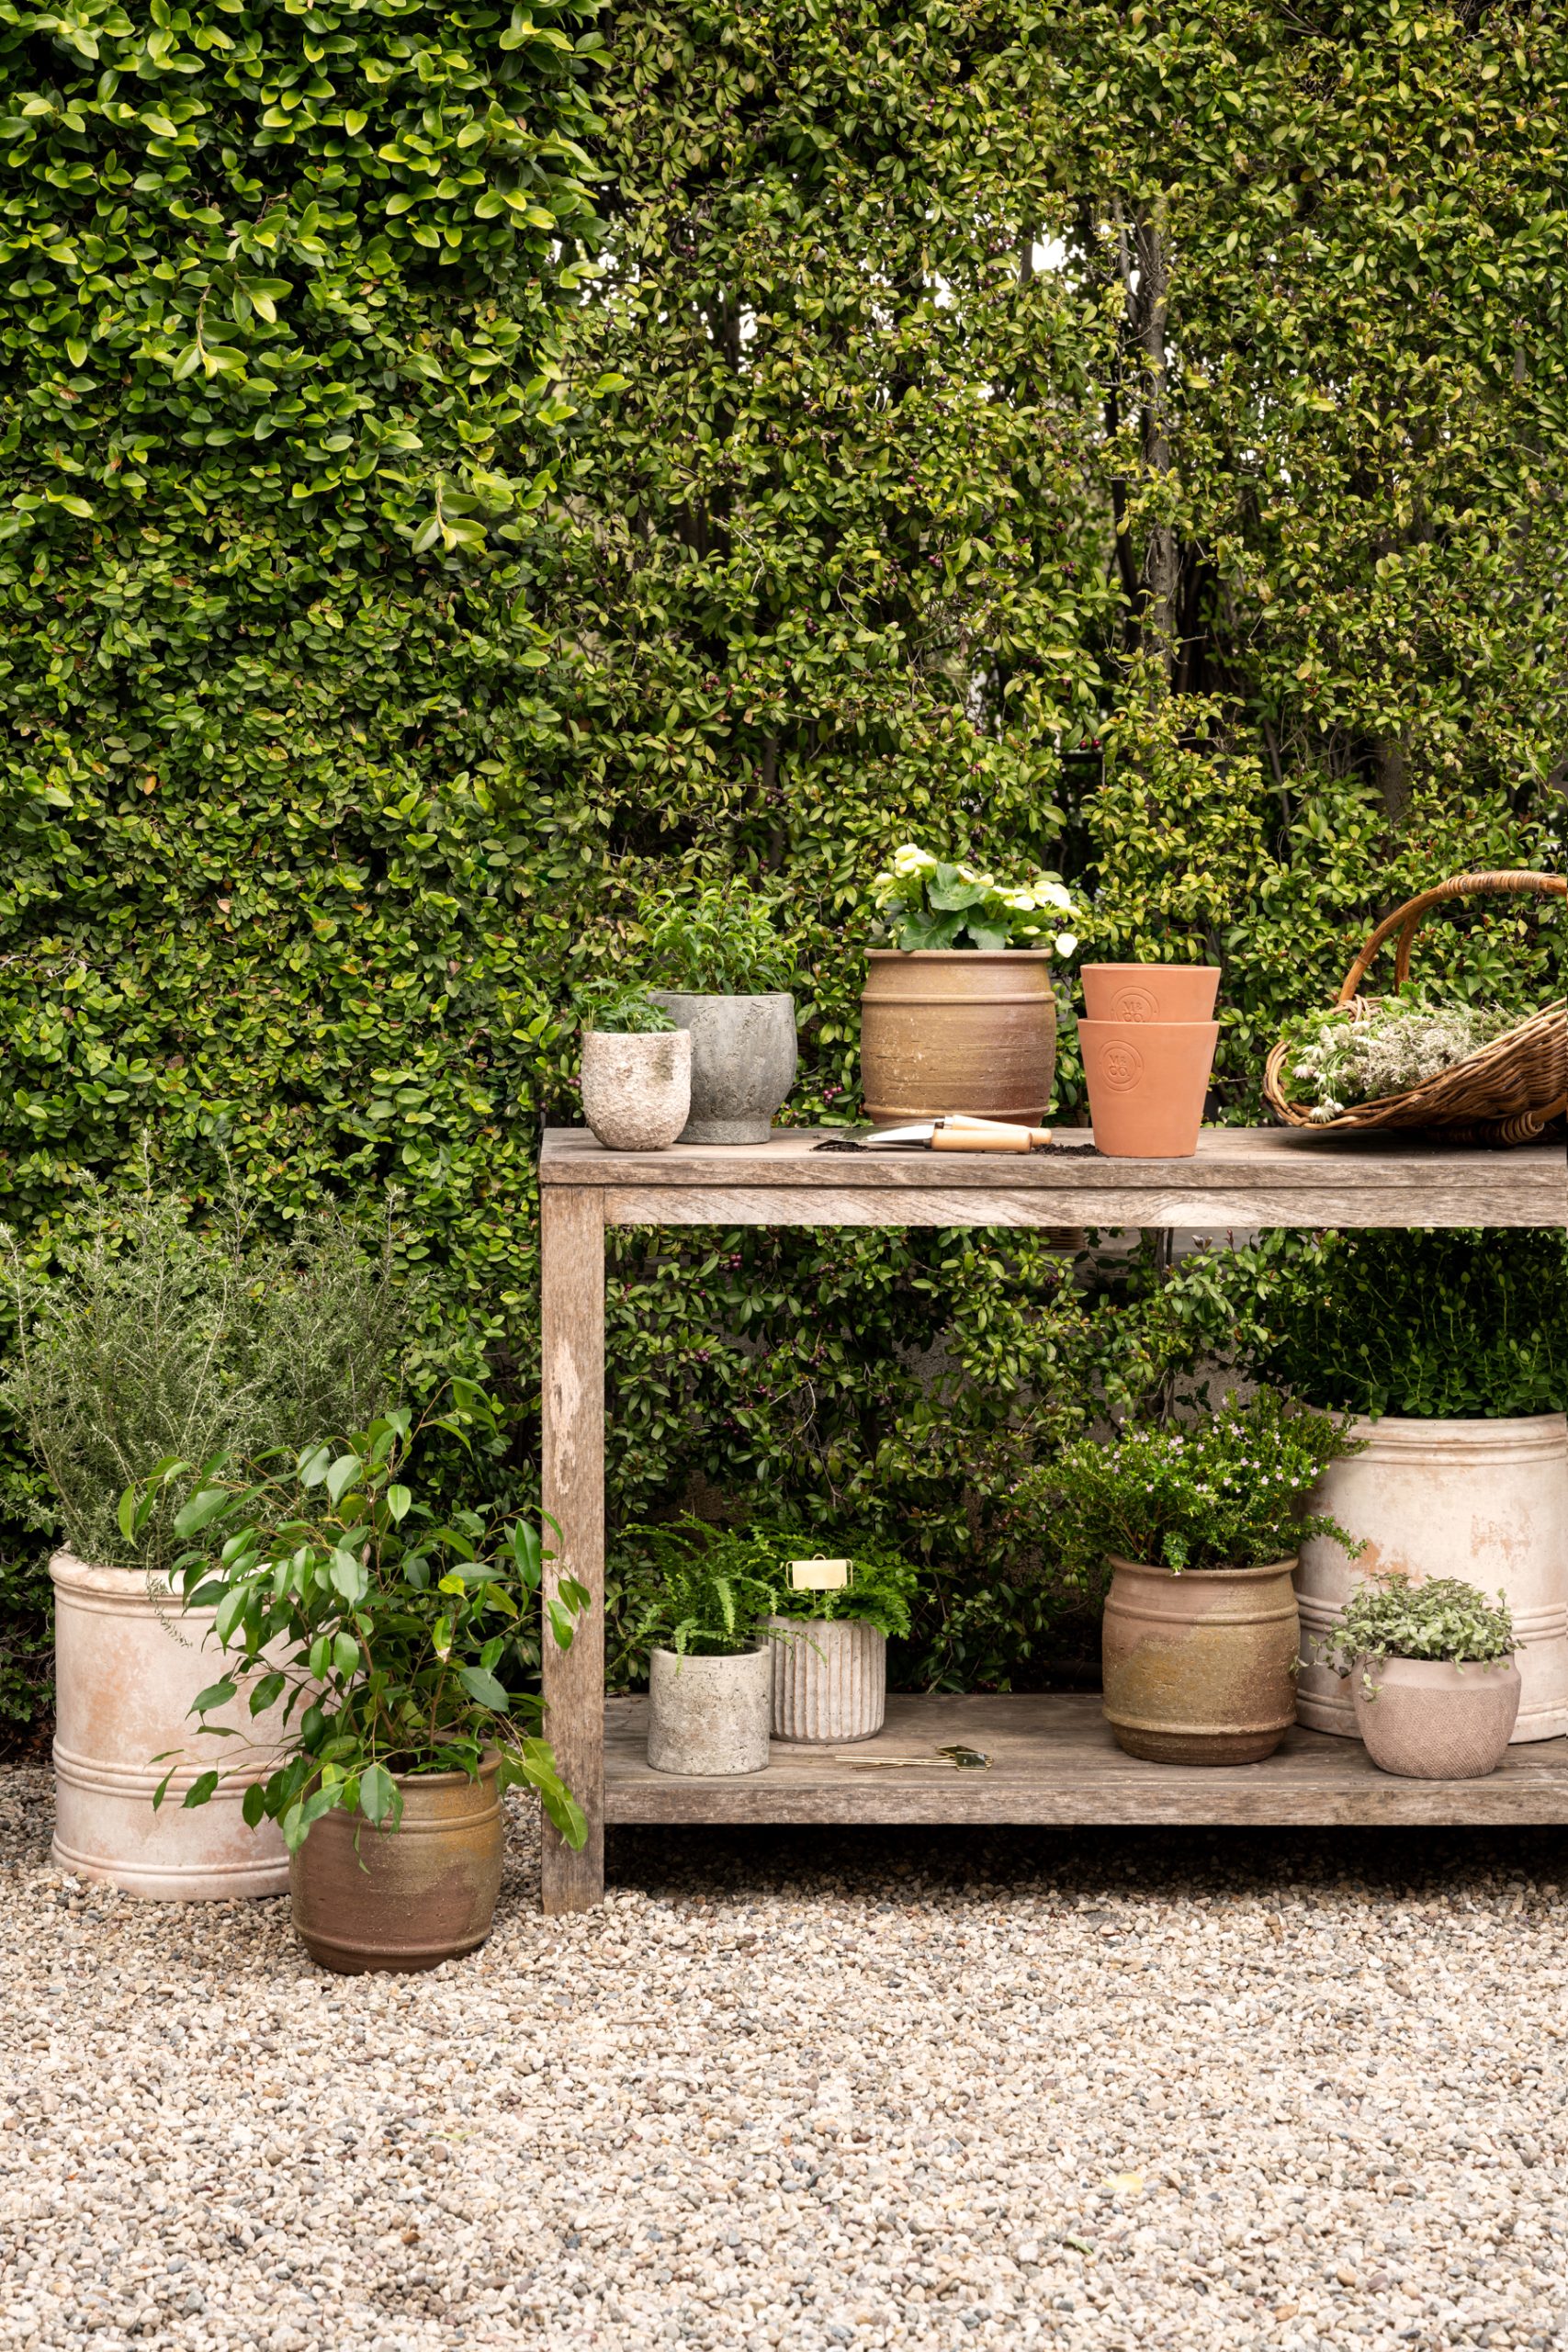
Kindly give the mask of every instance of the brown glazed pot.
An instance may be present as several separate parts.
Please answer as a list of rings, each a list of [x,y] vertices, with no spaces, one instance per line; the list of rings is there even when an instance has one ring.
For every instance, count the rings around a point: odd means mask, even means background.
[[[1357,1725],[1374,1765],[1391,1774],[1431,1780],[1484,1778],[1497,1769],[1506,1752],[1520,1705],[1522,1679],[1516,1663],[1456,1665],[1447,1662],[1390,1657],[1370,1670],[1378,1695],[1368,1697],[1359,1663],[1349,1675]]]
[[[862,1075],[866,1116],[880,1126],[957,1112],[1033,1125],[1043,1120],[1055,1086],[1056,1017],[1052,956],[1043,950],[870,951],[862,1004]]]
[[[337,1808],[317,1820],[289,1863],[294,1927],[313,1960],[337,1973],[419,1972],[473,1951],[489,1937],[501,1883],[504,1833],[497,1783],[500,1758],[487,1755],[476,1782],[461,1772],[399,1777],[404,1809],[397,1830],[380,1829]]]
[[[1095,1143],[1100,1151],[1111,1157],[1185,1158],[1195,1155],[1218,1035],[1217,1023],[1098,1022],[1084,1019],[1078,1026]]]
[[[1295,1718],[1293,1674],[1300,1633],[1291,1559],[1259,1567],[1174,1573],[1163,1566],[1133,1563],[1111,1555],[1112,1580],[1102,1628],[1103,1711],[1119,1746],[1130,1755],[1159,1763],[1213,1766],[1252,1763],[1269,1756]]]
[[[1086,965],[1080,969],[1086,1017],[1096,1022],[1148,1023],[1154,1022],[1204,1023],[1213,1019],[1221,973],[1218,967],[1134,963]]]

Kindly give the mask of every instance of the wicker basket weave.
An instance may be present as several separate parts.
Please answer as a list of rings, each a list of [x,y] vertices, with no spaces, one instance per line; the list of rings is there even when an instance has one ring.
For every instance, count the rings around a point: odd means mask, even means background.
[[[1568,1000],[1557,1001],[1497,1038],[1417,1087],[1349,1106],[1328,1120],[1319,1120],[1290,1101],[1284,1090],[1285,1043],[1277,1044],[1267,1063],[1266,1099],[1286,1125],[1325,1134],[1415,1128],[1441,1129],[1449,1139],[1506,1146],[1533,1141],[1568,1111]],[[1476,893],[1568,896],[1568,878],[1527,872],[1495,872],[1455,876],[1423,892],[1385,919],[1371,933],[1338,992],[1337,1004],[1357,1006],[1359,984],[1386,940],[1398,932],[1394,989],[1408,979],[1412,941],[1425,911],[1443,899]]]

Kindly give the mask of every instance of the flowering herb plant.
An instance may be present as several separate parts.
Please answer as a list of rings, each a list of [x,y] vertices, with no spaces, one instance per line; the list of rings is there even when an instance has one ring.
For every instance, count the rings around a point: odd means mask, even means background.
[[[904,952],[960,947],[992,950],[1012,947],[1043,949],[1068,958],[1079,944],[1074,931],[1054,927],[1063,917],[1082,921],[1071,892],[1055,877],[1037,869],[1024,884],[1006,884],[966,865],[946,862],[908,842],[894,852],[890,870],[876,876],[874,888],[897,948]]]
[[[1042,1540],[1087,1582],[1110,1555],[1181,1571],[1250,1567],[1290,1558],[1309,1537],[1327,1534],[1355,1556],[1363,1546],[1331,1518],[1305,1508],[1310,1490],[1328,1463],[1362,1450],[1342,1423],[1267,1389],[1242,1402],[1230,1394],[1212,1415],[1190,1426],[1126,1424],[1111,1441],[1081,1440],[1025,1482],[1029,1502],[1040,1511]]]
[[[1499,1590],[1495,1607],[1476,1587],[1456,1578],[1436,1578],[1415,1584],[1404,1571],[1394,1571],[1356,1587],[1337,1626],[1322,1645],[1325,1659],[1343,1677],[1360,1665],[1366,1695],[1376,1698],[1377,1689],[1370,1672],[1390,1657],[1463,1665],[1503,1663],[1519,1646],[1504,1593]]]
[[[1286,1028],[1286,1070],[1293,1095],[1317,1122],[1327,1122],[1351,1104],[1373,1101],[1425,1083],[1495,1040],[1519,1017],[1497,1007],[1441,1001],[1415,989],[1396,996],[1354,1000],[1348,1005],[1316,1009]]]

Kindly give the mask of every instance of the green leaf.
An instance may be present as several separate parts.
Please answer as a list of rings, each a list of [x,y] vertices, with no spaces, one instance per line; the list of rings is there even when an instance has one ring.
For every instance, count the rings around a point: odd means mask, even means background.
[[[357,1453],[347,1453],[335,1459],[327,1470],[325,1480],[329,1498],[334,1506],[340,1502],[345,1491],[360,1478],[365,1465]]]
[[[395,1524],[400,1525],[412,1506],[412,1497],[410,1489],[404,1485],[394,1483],[386,1487],[385,1500],[389,1514]]]
[[[248,1707],[252,1717],[258,1716],[275,1704],[287,1687],[287,1677],[282,1671],[273,1671],[263,1677],[248,1693]]]
[[[462,1666],[457,1668],[457,1678],[469,1696],[479,1704],[501,1713],[508,1712],[510,1704],[508,1693],[494,1674],[479,1666]]]
[[[195,1809],[209,1802],[220,1785],[220,1773],[214,1770],[201,1773],[184,1795],[182,1809]]]
[[[391,1776],[380,1763],[372,1763],[359,1775],[359,1807],[369,1820],[378,1825],[385,1820],[392,1808],[397,1792]]]
[[[209,1488],[199,1492],[184,1505],[174,1520],[174,1533],[183,1541],[199,1532],[228,1510],[233,1498],[227,1489]]]
[[[266,1792],[265,1783],[256,1781],[246,1787],[242,1803],[242,1814],[246,1826],[254,1829],[266,1815]]]
[[[231,1703],[237,1695],[237,1686],[231,1679],[226,1678],[202,1690],[192,1702],[190,1712],[197,1713]]]

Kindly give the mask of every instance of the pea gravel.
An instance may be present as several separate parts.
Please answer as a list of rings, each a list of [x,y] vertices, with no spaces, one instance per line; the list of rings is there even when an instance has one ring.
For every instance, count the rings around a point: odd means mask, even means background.
[[[434,2352],[434,2347],[855,2346],[1267,2347],[1562,2345],[1568,2238],[1564,2128],[1568,1856],[1554,1834],[1225,1838],[753,1834],[750,1839],[622,1834],[618,1890],[602,1913],[548,1925],[534,1911],[535,1829],[517,1815],[498,1932],[483,1954],[420,1980],[330,1980],[302,1960],[281,1902],[174,1910],[75,1885],[49,1868],[47,1776],[21,1769],[0,1778],[0,2344],[256,2347],[256,2352]]]

